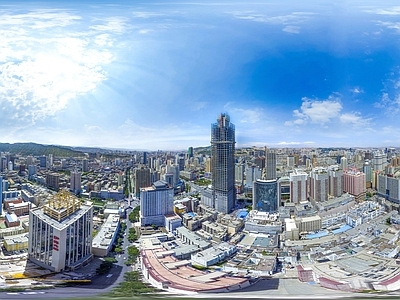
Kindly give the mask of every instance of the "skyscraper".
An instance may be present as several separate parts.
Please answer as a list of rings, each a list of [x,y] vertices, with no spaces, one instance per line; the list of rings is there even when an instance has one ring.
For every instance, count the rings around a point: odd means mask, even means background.
[[[70,189],[73,193],[78,194],[81,192],[81,172],[74,170],[76,171],[71,172],[70,179]]]
[[[160,180],[149,187],[141,188],[140,191],[140,221],[143,226],[153,224],[160,226],[165,226],[165,216],[168,215],[173,214],[174,198],[174,190],[166,181]]]
[[[308,174],[305,172],[295,169],[293,173],[290,173],[290,198],[292,202],[297,204],[302,201],[306,201],[307,199],[307,186]]]
[[[217,120],[217,123],[213,123],[211,126],[211,167],[213,190],[213,205],[216,210],[223,213],[229,213],[234,208],[236,200],[235,179],[235,162],[234,158],[235,148],[235,126],[230,121],[229,115],[222,113]]]
[[[343,191],[353,195],[356,197],[356,200],[363,200],[365,196],[366,192],[366,175],[362,172],[361,172],[354,168],[347,170],[343,173]]]
[[[326,169],[322,167],[315,167],[310,173],[310,196],[314,202],[323,202],[328,200],[329,185],[327,169]]]
[[[194,151],[193,147],[189,147],[187,152],[188,156],[188,158],[190,158],[194,156]]]
[[[266,150],[266,180],[272,180],[276,179],[276,154],[274,151],[268,150],[268,153]]]
[[[86,158],[82,160],[82,170],[83,172],[87,172],[89,170],[88,165],[88,158],[87,160]]]
[[[65,270],[74,270],[87,264],[92,258],[93,207],[90,203],[82,204],[78,198],[65,190],[62,190],[55,195],[44,205],[29,211],[29,228],[28,259],[38,265],[54,272],[61,272]]]
[[[266,212],[273,213],[277,212],[279,206],[278,203],[278,192],[277,188],[278,188],[277,180],[264,180],[258,179],[253,182],[253,209]]]
[[[150,169],[146,167],[140,167],[142,168],[138,168],[134,169],[134,193],[136,197],[140,197],[140,189],[144,187],[148,187],[151,186],[151,182]]]
[[[331,196],[335,197],[339,197],[342,195],[343,191],[343,170],[338,167],[340,166],[336,165],[332,165],[328,167],[328,186],[329,190],[328,194]]]

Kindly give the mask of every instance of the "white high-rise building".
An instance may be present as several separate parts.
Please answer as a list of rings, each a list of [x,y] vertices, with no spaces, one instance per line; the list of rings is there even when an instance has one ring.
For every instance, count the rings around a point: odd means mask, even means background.
[[[163,180],[159,180],[150,187],[140,188],[140,219],[142,226],[146,225],[150,225],[154,224],[160,226],[165,226],[165,216],[169,215],[174,213],[173,209],[174,203],[174,188],[169,186],[169,184]]]
[[[372,160],[373,165],[373,169],[376,171],[382,171],[384,170],[387,163],[387,159],[386,154],[380,151],[376,151],[378,152],[375,152]]]
[[[293,173],[290,173],[290,196],[291,202],[296,203],[307,200],[307,186],[308,174],[305,172],[295,169]]]
[[[245,173],[245,165],[242,163],[238,163],[236,164],[235,165],[235,181],[240,184],[242,184],[244,183]]]
[[[92,250],[93,206],[88,204],[82,204],[78,198],[65,190],[61,190],[43,206],[29,211],[29,228],[28,259],[38,265],[54,272],[60,272],[68,270],[74,270],[89,263],[93,257]]]
[[[295,164],[295,159],[293,155],[289,155],[287,158],[287,165],[289,168],[293,168]]]
[[[344,157],[341,157],[340,161],[340,165],[342,170],[347,170],[348,168],[348,160],[347,158],[343,156]]]
[[[252,166],[247,166],[245,169],[245,182],[246,186],[251,187],[253,186],[253,182],[257,180],[257,179],[261,179],[262,175],[262,171],[258,166],[254,165]]]
[[[173,187],[176,187],[179,181],[179,165],[173,164],[171,165],[167,165],[166,168],[166,173],[171,173],[173,176]]]

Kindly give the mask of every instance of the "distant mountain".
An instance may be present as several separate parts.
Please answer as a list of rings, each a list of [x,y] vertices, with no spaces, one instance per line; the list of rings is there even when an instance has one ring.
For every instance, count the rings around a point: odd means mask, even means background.
[[[25,156],[29,155],[36,156],[53,154],[53,156],[58,157],[82,157],[85,155],[83,151],[74,150],[69,147],[52,145],[45,145],[33,143],[12,143],[14,144],[6,143],[0,143],[0,152],[8,152],[13,154],[17,154]]]
[[[203,147],[195,147],[194,150],[195,153],[198,154],[211,155],[211,146],[205,146]]]

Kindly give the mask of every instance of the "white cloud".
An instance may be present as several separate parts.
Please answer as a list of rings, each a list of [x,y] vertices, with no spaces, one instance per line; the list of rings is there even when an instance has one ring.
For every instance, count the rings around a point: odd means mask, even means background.
[[[329,122],[334,118],[338,117],[342,107],[341,103],[337,99],[317,101],[306,98],[302,98],[303,102],[301,106],[300,110],[294,110],[293,114],[297,119],[293,122],[296,124],[303,124],[307,122],[323,124]]]
[[[374,106],[383,110],[386,115],[392,116],[396,115],[400,113],[400,94],[396,94],[391,97],[386,91],[385,93],[383,93],[379,102],[374,103]]]
[[[395,6],[387,9],[380,8],[374,9],[368,9],[364,10],[364,12],[376,14],[381,15],[388,15],[392,16],[396,15],[400,15],[400,6]]]
[[[234,16],[241,19],[247,19],[255,21],[260,22],[275,24],[295,24],[302,23],[310,19],[310,18],[313,14],[314,13],[306,12],[294,12],[290,14],[285,15],[273,16],[268,16],[259,14],[247,13],[246,12],[242,13],[238,12],[240,13],[234,13]]]
[[[101,32],[107,31],[117,33],[121,33],[125,32],[128,26],[127,23],[127,19],[124,17],[109,17],[104,19],[98,20],[104,23],[90,26],[90,28],[99,31],[103,31]]]
[[[190,104],[189,104],[192,111],[198,111],[204,108],[205,106],[206,108],[207,102],[201,101],[192,101],[194,102],[190,102]]]
[[[339,119],[341,123],[345,124],[349,124],[353,125],[357,127],[364,127],[364,128],[369,125],[370,121],[370,119],[366,119],[361,117],[359,113],[345,113],[341,115],[340,115]]]
[[[139,34],[147,34],[154,31],[155,30],[149,29],[141,29],[140,31],[139,29]]]
[[[107,78],[103,67],[111,62],[113,58],[109,47],[113,45],[113,36],[108,32],[94,32],[90,30],[85,31],[85,24],[81,17],[71,12],[59,10],[37,10],[24,14],[0,13],[0,99],[2,107],[6,114],[2,114],[1,123],[11,123],[17,119],[23,124],[29,126],[38,120],[55,114],[66,107],[71,99],[94,90],[99,83]],[[106,21],[109,26],[102,29],[109,32],[111,27],[118,31],[116,25],[110,19]],[[79,27],[79,31],[74,30]]]
[[[65,27],[77,22],[77,21],[82,20],[80,16],[73,14],[67,11],[54,9],[42,9],[40,10],[35,10],[31,12],[24,14],[12,14],[8,13],[1,14],[0,22],[0,26],[14,26],[12,25],[24,26],[30,29],[46,29],[54,27]]]
[[[229,102],[231,103],[227,103],[224,107],[228,112],[235,120],[239,120],[240,123],[249,123],[253,124],[258,122],[262,120],[263,114],[264,114],[263,109],[259,108],[248,109],[236,108],[231,108],[231,107],[233,103]]]
[[[289,33],[296,34],[300,33],[301,28],[297,25],[307,21],[315,14],[311,12],[294,12],[290,14],[274,16],[269,16],[258,13],[251,11],[243,12],[237,11],[235,12],[230,12],[235,18],[243,20],[248,20],[256,22],[279,25],[285,25],[282,30]]]
[[[287,26],[283,28],[282,31],[290,33],[296,34],[300,33],[300,27],[298,26]]]
[[[364,126],[368,126],[371,120],[366,118],[363,118],[359,112],[342,112],[343,108],[339,98],[338,98],[332,96],[325,100],[313,100],[306,97],[302,99],[303,102],[299,110],[294,110],[293,112],[294,120],[286,121],[284,124],[288,126],[304,125],[310,123],[318,124],[323,126],[335,120],[343,124],[351,125],[357,127]]]
[[[145,19],[153,17],[158,17],[164,15],[162,14],[151,12],[133,12],[132,16],[135,18],[141,18]]]
[[[315,144],[315,142],[309,141],[302,142],[294,141],[289,142],[283,141],[278,143],[277,144],[277,145],[284,146],[302,145],[311,145]]]
[[[361,89],[361,88],[357,86],[350,90],[352,93],[357,94],[364,93],[363,89]]]
[[[389,29],[393,29],[399,32],[400,32],[400,22],[388,22],[378,21],[377,24],[385,27]]]

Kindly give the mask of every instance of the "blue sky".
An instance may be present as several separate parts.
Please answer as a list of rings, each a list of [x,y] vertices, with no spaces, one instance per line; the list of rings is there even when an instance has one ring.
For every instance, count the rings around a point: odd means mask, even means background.
[[[222,111],[228,113],[236,127],[237,146],[300,147],[400,147],[399,117],[400,113],[400,6],[394,1],[288,1],[271,1],[254,2],[224,1],[86,1],[66,4],[60,1],[13,1],[0,3],[0,62],[1,142],[31,142],[62,145],[155,150],[177,150],[210,145],[210,127]]]

